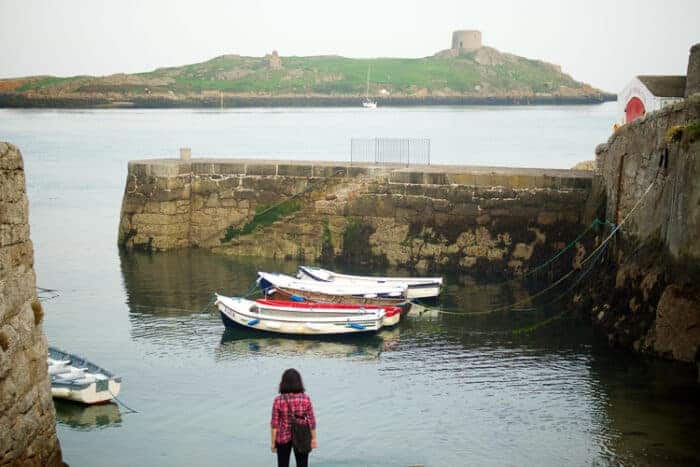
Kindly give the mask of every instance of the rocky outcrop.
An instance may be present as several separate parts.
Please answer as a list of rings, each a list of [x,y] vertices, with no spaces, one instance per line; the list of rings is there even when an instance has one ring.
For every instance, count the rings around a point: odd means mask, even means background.
[[[33,249],[29,236],[28,209],[22,158],[18,149],[10,144],[0,142],[0,465],[29,466],[62,465],[61,454],[55,430],[55,415],[47,369],[47,342],[42,330],[44,311],[36,296]]]
[[[592,320],[604,329],[612,343],[644,352],[687,362],[698,362],[700,358],[700,243],[698,239],[700,230],[700,95],[696,95],[622,127],[611,136],[608,142],[597,147],[597,163],[604,188],[603,198],[608,219],[616,223],[628,219],[617,237],[608,267],[582,294],[581,310],[592,313]]]
[[[525,169],[449,167],[395,168],[371,166],[347,166],[324,163],[287,163],[279,161],[207,160],[184,161],[162,160],[130,162],[119,235],[119,243],[128,249],[164,250],[192,246],[203,247],[224,254],[283,258],[399,266],[422,270],[457,270],[481,274],[512,275],[540,262],[564,246],[579,233],[592,178],[589,172]]]

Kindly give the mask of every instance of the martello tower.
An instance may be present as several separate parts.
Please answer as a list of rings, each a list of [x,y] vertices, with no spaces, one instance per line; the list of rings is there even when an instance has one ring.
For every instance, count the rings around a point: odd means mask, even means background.
[[[482,41],[481,32],[477,30],[462,30],[453,32],[452,37],[452,49],[454,50],[467,52],[476,50],[482,47]]]

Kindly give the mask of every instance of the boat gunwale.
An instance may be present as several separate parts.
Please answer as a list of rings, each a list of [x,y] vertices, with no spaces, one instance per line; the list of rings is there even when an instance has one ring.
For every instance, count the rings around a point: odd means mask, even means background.
[[[327,283],[334,283],[333,278],[338,278],[349,281],[353,280],[360,281],[375,282],[381,284],[391,284],[393,283],[404,284],[409,288],[435,287],[434,286],[442,287],[443,283],[443,277],[437,277],[416,278],[408,277],[369,276],[343,274],[317,267],[309,266],[299,266],[297,269],[317,281]],[[326,279],[317,276],[308,270],[326,271],[332,279]]]

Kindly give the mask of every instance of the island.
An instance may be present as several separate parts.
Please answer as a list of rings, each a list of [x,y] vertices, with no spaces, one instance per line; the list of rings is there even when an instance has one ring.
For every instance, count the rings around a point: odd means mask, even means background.
[[[360,106],[363,98],[370,98],[381,106],[424,105],[533,104],[588,104],[615,100],[616,96],[575,80],[556,65],[507,53],[482,45],[480,31],[457,31],[453,33],[451,47],[428,57],[418,58],[350,58],[333,55],[280,57],[276,51],[262,57],[223,55],[204,62],[176,67],[160,68],[150,72],[104,76],[77,76],[71,77],[35,76],[0,80],[0,107],[49,107],[66,108],[120,107],[131,108],[289,106]]]

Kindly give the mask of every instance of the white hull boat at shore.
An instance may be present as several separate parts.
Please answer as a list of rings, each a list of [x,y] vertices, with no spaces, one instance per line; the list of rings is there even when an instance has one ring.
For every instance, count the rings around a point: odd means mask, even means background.
[[[320,268],[308,266],[300,266],[297,277],[301,280],[306,279],[310,279],[321,282],[335,284],[342,286],[352,286],[359,287],[373,285],[391,285],[398,284],[407,286],[406,296],[409,300],[413,299],[430,298],[437,297],[441,291],[444,280],[440,277],[428,277],[424,278],[406,277],[387,277],[347,275]]]
[[[283,334],[314,335],[346,334],[379,331],[382,327],[396,324],[400,320],[401,309],[397,307],[368,307],[348,305],[303,303],[271,300],[260,300],[254,301],[238,297],[229,297],[216,294],[216,305],[220,312],[223,323],[228,327],[241,326],[258,330]]]
[[[86,404],[96,404],[110,401],[119,394],[121,386],[121,378],[102,368],[78,356],[63,351],[53,347],[49,347],[48,364],[48,370],[51,381],[52,397],[70,400]]]

